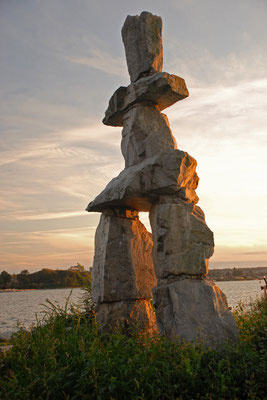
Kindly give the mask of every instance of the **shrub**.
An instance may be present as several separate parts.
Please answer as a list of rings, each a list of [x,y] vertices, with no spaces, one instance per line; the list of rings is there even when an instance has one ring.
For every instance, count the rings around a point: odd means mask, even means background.
[[[86,312],[73,305],[68,313],[67,308],[61,309],[49,302],[43,320],[29,331],[21,329],[12,338],[13,349],[0,356],[0,400],[71,399],[178,399],[182,400],[197,399],[219,400],[228,399],[264,399],[266,391],[264,370],[266,363],[266,302],[258,300],[249,311],[236,310],[235,315],[240,331],[241,343],[234,345],[226,344],[222,349],[214,350],[197,345],[169,341],[163,338],[146,338],[138,336],[127,337],[118,331],[106,336],[99,334],[90,302],[86,303]]]

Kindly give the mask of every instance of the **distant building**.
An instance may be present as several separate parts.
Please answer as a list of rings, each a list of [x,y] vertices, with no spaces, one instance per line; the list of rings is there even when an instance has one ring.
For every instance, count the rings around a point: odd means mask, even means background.
[[[74,266],[70,266],[68,269],[68,270],[75,271],[83,272],[85,270],[84,266],[83,266],[78,263],[76,263],[78,264]]]

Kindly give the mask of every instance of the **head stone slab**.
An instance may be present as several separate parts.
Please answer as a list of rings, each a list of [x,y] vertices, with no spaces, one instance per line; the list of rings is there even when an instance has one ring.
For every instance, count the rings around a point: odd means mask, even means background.
[[[125,49],[127,64],[131,82],[135,82],[141,77],[153,74],[162,71],[163,61],[162,32],[162,19],[148,12],[143,12],[138,16],[127,16],[122,29],[122,37]]]

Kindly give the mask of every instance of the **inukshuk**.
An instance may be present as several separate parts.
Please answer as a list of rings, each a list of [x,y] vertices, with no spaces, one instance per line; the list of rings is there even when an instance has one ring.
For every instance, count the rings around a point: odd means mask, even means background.
[[[122,35],[131,82],[130,86],[118,88],[110,99],[103,123],[112,126],[123,126],[121,148],[125,161],[125,168],[87,207],[87,211],[98,211],[102,213],[95,237],[95,252],[92,279],[92,293],[96,308],[96,315],[102,329],[106,331],[115,326],[128,327],[134,326],[141,330],[151,333],[157,331],[155,317],[150,302],[153,290],[157,324],[160,333],[171,338],[178,337],[192,342],[202,338],[211,345],[238,337],[238,332],[232,315],[228,309],[226,297],[218,287],[205,278],[208,272],[208,262],[214,251],[213,233],[206,224],[203,211],[197,206],[198,198],[195,192],[199,179],[196,173],[197,162],[187,153],[178,149],[166,116],[160,111],[189,95],[185,82],[182,78],[163,72],[162,25],[161,18],[144,11],[140,16],[128,16],[122,29]],[[138,218],[138,211],[149,211],[152,231],[152,237]]]

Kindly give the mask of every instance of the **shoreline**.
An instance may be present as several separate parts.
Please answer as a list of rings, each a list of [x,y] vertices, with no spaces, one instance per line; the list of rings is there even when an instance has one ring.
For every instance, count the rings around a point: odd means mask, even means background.
[[[0,293],[8,293],[25,291],[29,291],[48,290],[69,289],[80,289],[84,286],[78,286],[73,287],[60,287],[40,288],[29,288],[21,289],[17,288],[7,289],[0,289]],[[263,279],[263,278],[254,278],[245,279],[247,278],[235,279],[214,279],[214,277],[211,277],[207,275],[206,278],[210,279],[214,282],[216,283],[219,282],[227,282],[246,281],[259,281]]]
[[[13,292],[28,291],[32,291],[37,290],[39,289],[0,289],[0,293]]]
[[[81,286],[77,287],[61,287],[43,288],[39,288],[21,289],[15,289],[17,288],[11,289],[0,289],[0,293],[10,293],[14,292],[29,291],[49,290],[67,289],[80,289],[83,287]]]

